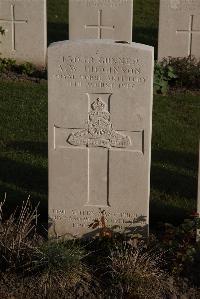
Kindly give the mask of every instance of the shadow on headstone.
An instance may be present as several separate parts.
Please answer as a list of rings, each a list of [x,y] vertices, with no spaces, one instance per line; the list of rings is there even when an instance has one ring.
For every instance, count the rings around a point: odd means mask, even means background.
[[[91,239],[101,235],[103,230],[109,232],[111,236],[116,234],[118,233],[123,234],[128,238],[139,236],[140,236],[146,239],[148,230],[148,226],[149,225],[145,224],[146,220],[146,217],[141,215],[131,221],[127,221],[123,222],[128,226],[125,226],[123,230],[120,230],[120,226],[118,225],[109,226],[104,228],[99,227],[92,230],[86,233],[81,236],[81,239]],[[63,239],[67,239],[76,238],[76,236],[74,236],[70,233],[66,233],[65,235],[60,236],[57,234],[56,227],[56,223],[53,219],[49,217],[49,221],[48,226],[49,230],[51,230],[51,236],[54,237],[58,237]],[[89,223],[88,228],[91,228],[91,225]]]

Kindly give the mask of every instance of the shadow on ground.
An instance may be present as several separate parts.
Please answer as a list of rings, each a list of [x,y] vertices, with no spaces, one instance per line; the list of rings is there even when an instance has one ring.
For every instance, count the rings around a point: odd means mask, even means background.
[[[48,146],[47,142],[41,142],[23,141],[15,141],[13,142],[9,142],[7,146],[10,148],[8,149],[12,149],[15,151],[28,152],[36,156],[38,156],[43,157],[47,159],[48,157]]]
[[[170,151],[168,150],[153,150],[152,155],[151,180],[151,187],[160,191],[163,191],[169,194],[177,194],[181,197],[192,198],[196,197],[197,185],[197,178],[198,156],[191,153]],[[159,165],[155,164],[159,163]]]
[[[14,210],[16,206],[19,206],[30,195],[31,201],[34,206],[40,203],[39,208],[39,212],[41,215],[41,221],[47,221],[48,191],[48,172],[47,167],[38,165],[34,165],[31,161],[33,155],[39,158],[43,159],[47,158],[47,143],[39,142],[12,142],[7,145],[10,151],[13,149],[17,155],[17,161],[9,157],[0,157],[0,201],[4,198],[6,192],[6,213],[8,214]],[[30,154],[30,163],[27,157],[27,153]]]
[[[152,222],[162,221],[175,222],[183,221],[182,220],[189,215],[188,207],[196,207],[197,189],[197,178],[198,156],[191,153],[183,152],[178,152],[159,149],[161,150],[153,150],[152,155],[151,178],[151,191],[152,189],[151,202],[150,215]],[[156,198],[156,192],[158,191],[160,198]],[[173,200],[178,200],[178,202],[173,202]]]

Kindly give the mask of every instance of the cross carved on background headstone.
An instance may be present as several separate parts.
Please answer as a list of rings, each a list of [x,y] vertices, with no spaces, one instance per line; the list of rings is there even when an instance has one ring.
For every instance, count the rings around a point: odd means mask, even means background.
[[[96,25],[85,25],[85,29],[89,29],[91,28],[98,29],[97,39],[98,37],[98,39],[102,39],[102,30],[114,30],[115,28],[115,26],[107,26],[102,24],[102,10],[98,10],[98,24]]]
[[[193,38],[193,34],[200,34],[200,30],[194,30],[194,15],[190,15],[189,26],[190,27],[186,30],[176,30],[176,33],[181,34],[187,34],[188,36],[188,48],[187,55],[190,56],[192,55],[192,50]]]
[[[17,20],[15,17],[15,5],[11,4],[11,8],[10,6],[11,12],[11,19],[0,19],[0,22],[7,23],[11,23],[12,40],[12,51],[15,51],[16,49],[16,24],[27,24],[28,22],[28,20]]]

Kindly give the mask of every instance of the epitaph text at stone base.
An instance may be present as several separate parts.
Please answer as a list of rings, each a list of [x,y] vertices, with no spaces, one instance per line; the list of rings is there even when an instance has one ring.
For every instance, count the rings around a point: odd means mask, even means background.
[[[148,231],[149,196],[150,186],[150,165],[152,110],[153,62],[153,48],[139,44],[123,44],[112,41],[90,40],[83,41],[69,41],[52,44],[49,48],[48,56],[49,74],[49,213],[51,224],[50,232],[55,232],[59,235],[70,234],[74,236],[90,236],[95,232],[91,225],[103,215],[108,227],[121,231],[135,232],[137,227],[144,232]]]

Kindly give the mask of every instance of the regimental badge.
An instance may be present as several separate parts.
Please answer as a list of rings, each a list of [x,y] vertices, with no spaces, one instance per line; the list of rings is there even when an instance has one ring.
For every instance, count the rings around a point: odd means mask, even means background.
[[[89,119],[87,122],[87,128],[70,134],[67,140],[68,143],[75,146],[99,147],[112,148],[110,147],[125,148],[131,145],[131,141],[129,136],[126,136],[114,130],[112,125],[111,118],[111,114],[105,110],[106,104],[98,97],[91,105],[91,109],[89,113]]]

